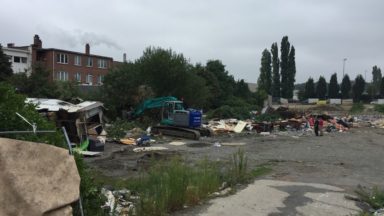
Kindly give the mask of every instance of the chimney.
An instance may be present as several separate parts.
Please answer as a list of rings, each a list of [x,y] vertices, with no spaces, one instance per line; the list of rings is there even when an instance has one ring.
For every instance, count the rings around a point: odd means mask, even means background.
[[[34,36],[34,41],[33,45],[38,48],[42,48],[42,42],[37,34]]]
[[[126,63],[127,61],[126,53],[124,53],[123,56],[123,62]]]
[[[9,43],[8,42],[7,47],[10,48],[14,47],[14,43]]]
[[[85,47],[85,52],[88,56],[90,53],[90,45],[87,43]]]

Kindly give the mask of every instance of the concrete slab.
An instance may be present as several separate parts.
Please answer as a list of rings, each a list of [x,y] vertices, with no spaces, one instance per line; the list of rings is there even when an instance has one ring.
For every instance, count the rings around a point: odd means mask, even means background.
[[[271,180],[257,180],[246,188],[231,196],[222,198],[218,198],[210,201],[210,205],[205,211],[200,213],[201,216],[215,215],[230,216],[235,215],[252,216],[257,215],[278,216],[301,215],[326,216],[331,215],[354,215],[358,213],[360,209],[355,202],[344,198],[345,194],[343,189],[329,185]]]

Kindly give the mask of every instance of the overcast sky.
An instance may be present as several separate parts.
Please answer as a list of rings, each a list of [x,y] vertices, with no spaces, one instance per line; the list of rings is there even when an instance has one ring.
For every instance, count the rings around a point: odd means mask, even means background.
[[[316,81],[321,74],[329,81],[331,74],[337,72],[340,83],[343,67],[343,58],[347,58],[345,70],[353,80],[357,74],[366,75],[368,81],[371,81],[372,66],[376,65],[384,70],[384,0],[271,0],[267,1],[253,0],[122,0],[0,0],[1,9],[0,16],[0,43],[4,46],[11,41],[18,45],[28,45],[32,43],[34,34],[39,34],[45,48],[57,48],[83,52],[85,43],[90,42],[92,54],[111,56],[118,61],[122,61],[123,53],[127,53],[128,59],[132,61],[140,57],[147,46],[170,48],[178,53],[182,53],[192,63],[199,63],[205,64],[208,59],[220,59],[228,71],[237,79],[244,79],[248,82],[258,82],[261,54],[265,47],[269,49],[272,43],[277,41],[280,50],[281,37],[287,35],[291,44],[295,46],[296,52],[297,82],[305,82],[311,75]]]

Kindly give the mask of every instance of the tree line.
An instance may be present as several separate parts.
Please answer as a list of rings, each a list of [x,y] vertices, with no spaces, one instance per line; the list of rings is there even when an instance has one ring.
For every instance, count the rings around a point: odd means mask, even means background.
[[[371,83],[367,83],[361,74],[357,75],[354,81],[351,81],[348,74],[344,75],[341,84],[338,83],[336,73],[332,74],[332,75],[328,84],[323,76],[320,76],[317,82],[315,83],[313,78],[311,77],[308,79],[303,90],[299,94],[300,99],[317,98],[321,99],[334,98],[340,98],[345,99],[352,98],[356,103],[363,100],[379,98],[384,96],[384,77],[382,77],[381,69],[375,65],[372,69],[372,76],[373,78]]]
[[[147,47],[140,58],[132,62],[125,63],[115,68],[105,77],[104,84],[102,88],[102,97],[107,107],[116,115],[123,110],[134,107],[144,100],[151,97],[174,96],[183,100],[187,106],[207,110],[220,110],[231,113],[237,107],[242,107],[243,112],[249,113],[249,110],[255,109],[259,109],[263,102],[265,96],[250,92],[248,85],[244,80],[235,80],[233,76],[227,71],[224,64],[219,60],[208,60],[204,66],[202,63],[192,64],[181,54],[177,53],[170,49],[165,49],[154,47]]]
[[[280,50],[281,54],[279,59],[278,46],[276,42],[272,44],[270,52],[268,49],[264,49],[262,53],[261,62],[260,73],[257,84],[258,86],[258,91],[261,91],[273,96],[274,97],[280,97],[289,99],[293,97],[293,93],[295,80],[296,71],[295,54],[295,49],[293,45],[290,45],[288,38],[288,36],[284,36],[281,41]]]
[[[107,114],[113,118],[121,115],[122,111],[133,109],[144,100],[150,98],[168,96],[174,96],[184,101],[187,106],[205,110],[217,110],[218,115],[228,117],[236,112],[244,115],[244,119],[250,110],[260,109],[266,96],[259,93],[251,93],[245,80],[236,80],[226,69],[225,65],[219,60],[208,60],[204,65],[200,63],[192,64],[181,54],[169,49],[164,49],[156,47],[149,47],[145,49],[141,57],[131,62],[127,62],[115,67],[105,76],[104,83],[95,94],[84,94],[80,92],[75,83],[49,80],[49,71],[39,64],[33,65],[33,73],[29,77],[24,73],[13,74],[9,60],[0,47],[0,82],[6,82],[14,86],[17,91],[30,97],[53,98],[67,100],[78,97],[85,99],[98,100],[103,102],[107,108]]]

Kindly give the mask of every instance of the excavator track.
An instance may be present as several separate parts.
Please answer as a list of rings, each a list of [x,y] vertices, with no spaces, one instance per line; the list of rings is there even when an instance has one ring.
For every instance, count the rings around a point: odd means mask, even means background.
[[[160,126],[153,126],[151,130],[151,133],[156,134],[161,134],[166,135],[179,137],[197,140],[200,138],[200,133],[199,129],[194,129],[179,127],[163,125],[158,125]]]

